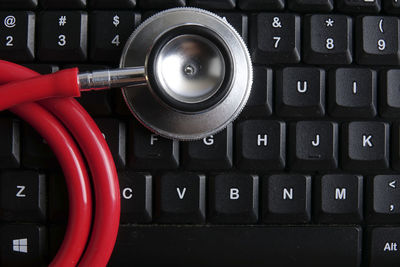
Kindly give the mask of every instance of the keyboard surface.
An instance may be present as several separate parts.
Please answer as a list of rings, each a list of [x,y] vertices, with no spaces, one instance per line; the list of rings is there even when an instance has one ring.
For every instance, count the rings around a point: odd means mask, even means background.
[[[400,266],[400,1],[394,0],[122,0],[0,0],[0,59],[16,62],[43,74],[74,66],[83,71],[117,67],[123,46],[134,29],[143,21],[157,12],[168,8],[189,6],[203,8],[216,13],[232,24],[248,45],[254,67],[254,83],[249,101],[238,119],[221,132],[198,141],[180,142],[163,138],[152,133],[138,123],[127,108],[120,91],[86,92],[78,100],[94,118],[108,143],[119,173],[121,196],[121,223],[117,241],[109,266],[258,266],[302,267],[306,266],[379,267]],[[0,266],[44,266],[50,263],[62,241],[68,214],[68,200],[64,177],[56,159],[46,142],[25,122],[6,111],[0,114]]]

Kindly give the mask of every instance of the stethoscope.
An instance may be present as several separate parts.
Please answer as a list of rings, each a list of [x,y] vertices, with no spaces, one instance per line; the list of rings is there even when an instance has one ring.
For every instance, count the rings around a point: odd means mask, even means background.
[[[119,69],[82,73],[78,74],[77,69],[68,69],[42,76],[21,66],[0,60],[0,110],[9,109],[32,125],[46,140],[55,153],[66,176],[70,203],[70,213],[66,236],[51,266],[85,266],[105,266],[112,252],[118,231],[120,207],[118,178],[111,154],[101,133],[87,113],[72,97],[79,96],[81,91],[92,90],[101,90],[114,87],[121,88],[126,102],[133,115],[147,128],[164,137],[181,140],[193,140],[203,138],[221,131],[238,116],[248,100],[252,85],[252,64],[247,48],[241,37],[227,21],[214,14],[204,10],[193,8],[176,8],[161,12],[149,18],[138,27],[129,38],[123,50]],[[95,198],[96,209],[92,220],[92,196],[86,165],[90,168]]]

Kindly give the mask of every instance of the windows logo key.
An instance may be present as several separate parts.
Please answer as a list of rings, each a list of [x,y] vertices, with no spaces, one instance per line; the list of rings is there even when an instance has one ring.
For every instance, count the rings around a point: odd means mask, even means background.
[[[27,238],[22,238],[24,239],[14,239],[13,242],[13,251],[23,253],[28,253],[28,242]]]

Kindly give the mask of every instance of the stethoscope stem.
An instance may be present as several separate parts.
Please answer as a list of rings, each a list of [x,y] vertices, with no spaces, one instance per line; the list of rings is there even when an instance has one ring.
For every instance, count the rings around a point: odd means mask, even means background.
[[[106,89],[113,88],[128,87],[140,85],[146,85],[145,71],[145,67],[130,67],[128,68],[123,68],[103,70],[93,71],[81,73],[78,74],[78,79],[81,92],[82,91],[86,91]]]

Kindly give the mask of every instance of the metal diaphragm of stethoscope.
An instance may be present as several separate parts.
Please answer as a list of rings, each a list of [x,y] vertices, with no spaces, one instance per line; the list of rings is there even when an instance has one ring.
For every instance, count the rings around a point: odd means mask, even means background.
[[[105,87],[123,87],[122,91],[126,102],[132,113],[141,123],[154,132],[164,137],[182,140],[191,140],[200,139],[218,132],[222,130],[237,117],[245,105],[250,94],[252,83],[252,63],[246,45],[232,26],[225,20],[210,12],[195,8],[174,8],[159,13],[151,17],[141,24],[133,33],[128,40],[123,51],[120,63],[120,69],[79,74],[79,80],[81,88]]]

